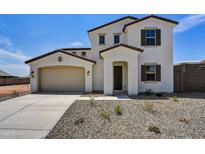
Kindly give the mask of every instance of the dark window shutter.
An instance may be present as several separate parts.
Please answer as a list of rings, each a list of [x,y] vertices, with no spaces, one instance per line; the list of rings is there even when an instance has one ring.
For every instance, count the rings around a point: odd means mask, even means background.
[[[162,30],[158,29],[156,31],[156,45],[159,46],[161,45],[161,31]]]
[[[146,81],[146,65],[141,65],[141,81]]]
[[[161,65],[156,65],[156,81],[161,81]]]
[[[141,30],[141,46],[145,46],[146,45],[145,42],[145,30]]]

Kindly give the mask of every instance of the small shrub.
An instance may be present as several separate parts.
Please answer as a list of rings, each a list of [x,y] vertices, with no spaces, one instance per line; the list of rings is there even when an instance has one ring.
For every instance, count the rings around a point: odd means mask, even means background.
[[[74,121],[76,122],[73,122],[77,125],[81,125],[80,124],[84,123],[84,118],[80,118]]]
[[[174,102],[178,102],[179,101],[177,97],[175,96],[173,96],[172,99]]]
[[[158,126],[154,125],[150,125],[148,128],[148,131],[157,133],[158,134],[162,133],[160,132],[160,128]]]
[[[120,106],[121,105],[116,105],[115,108],[115,113],[118,115],[122,115],[122,110]]]
[[[154,105],[154,103],[153,102],[145,101],[144,104],[144,110],[147,111],[153,111]]]
[[[159,97],[163,97],[163,94],[159,93],[156,93],[156,96]]]
[[[100,115],[102,118],[108,120],[110,122],[111,122],[110,117],[110,113],[105,111],[102,111]]]
[[[89,102],[92,107],[94,104],[94,97],[90,97],[90,98]]]
[[[145,94],[145,95],[150,96],[148,95],[152,95],[152,90],[150,89],[146,89]]]
[[[179,121],[183,123],[188,124],[188,120],[184,118],[180,118]]]

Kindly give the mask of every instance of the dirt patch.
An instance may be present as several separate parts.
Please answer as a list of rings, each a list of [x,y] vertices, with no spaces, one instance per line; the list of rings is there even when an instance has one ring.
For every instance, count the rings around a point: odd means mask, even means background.
[[[24,84],[26,85],[16,85],[4,86],[0,86],[0,97],[3,97],[8,96],[15,93],[28,93],[30,92],[30,88],[28,84]]]

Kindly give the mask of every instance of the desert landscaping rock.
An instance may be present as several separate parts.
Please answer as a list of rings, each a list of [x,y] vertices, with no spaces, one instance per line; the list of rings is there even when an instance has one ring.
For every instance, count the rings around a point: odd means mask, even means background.
[[[205,93],[191,93],[187,94],[183,94],[177,95],[178,102],[174,102],[171,95],[163,95],[163,97],[147,96],[141,95],[130,101],[94,101],[94,105],[91,105],[88,100],[78,100],[74,102],[58,122],[48,135],[47,138],[113,138],[111,139],[120,138],[166,138],[205,138]],[[144,101],[149,101],[154,103],[152,112],[144,110]],[[151,125],[154,125],[160,128],[160,134],[148,131],[148,127]],[[110,112],[110,117],[111,123],[107,120],[102,118],[100,115],[102,111]],[[115,108],[116,104],[121,106],[123,115],[118,117],[115,112]],[[75,120],[80,118],[84,118],[84,122],[78,125],[75,124]]]

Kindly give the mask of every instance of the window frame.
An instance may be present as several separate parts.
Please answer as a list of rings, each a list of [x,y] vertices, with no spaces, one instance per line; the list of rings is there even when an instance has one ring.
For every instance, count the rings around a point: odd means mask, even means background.
[[[145,64],[146,68],[145,73],[145,81],[148,82],[156,82],[157,80],[157,64]],[[155,78],[154,80],[147,80],[147,75],[149,74],[154,74],[155,75],[154,79]],[[155,66],[155,71],[154,72],[152,71],[147,71],[147,67],[149,67],[150,66]]]
[[[98,37],[98,44],[101,45],[105,45],[105,34],[99,34]],[[104,43],[101,43],[101,41],[100,37],[104,37]]]
[[[145,45],[147,46],[157,46],[157,33],[156,35],[157,31],[157,28],[146,28],[144,29],[145,31]],[[155,37],[151,37],[147,37],[147,31],[150,30],[154,30],[155,32]],[[147,43],[147,39],[153,39],[154,38],[155,40],[155,41],[154,45],[152,44],[153,45],[148,45]]]
[[[120,44],[120,35],[122,34],[118,33],[114,33],[113,36],[113,43],[115,44]],[[115,36],[119,36],[119,42],[117,43],[115,41]]]

